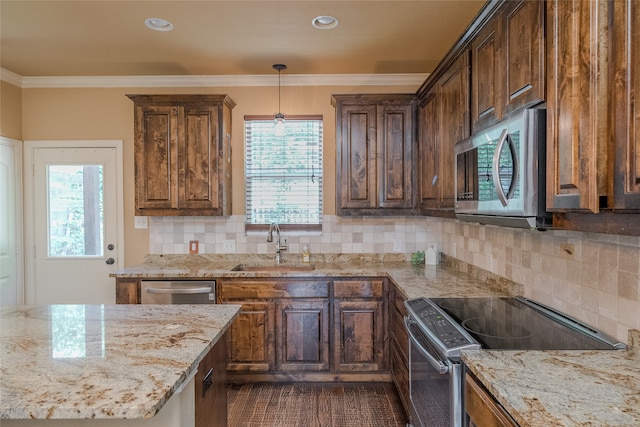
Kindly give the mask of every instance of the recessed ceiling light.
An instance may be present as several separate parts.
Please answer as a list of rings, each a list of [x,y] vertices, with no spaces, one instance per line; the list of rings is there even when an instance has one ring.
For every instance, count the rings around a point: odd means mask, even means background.
[[[326,16],[318,16],[313,19],[312,22],[313,27],[320,29],[326,30],[336,28],[339,22],[338,19],[332,16],[324,15]]]
[[[145,25],[149,28],[156,31],[171,31],[173,28],[173,24],[165,19],[159,18],[149,18],[145,20]]]

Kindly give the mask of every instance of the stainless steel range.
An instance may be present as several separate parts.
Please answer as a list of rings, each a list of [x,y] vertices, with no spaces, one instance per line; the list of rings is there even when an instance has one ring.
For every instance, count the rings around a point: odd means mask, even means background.
[[[627,348],[624,344],[605,334],[566,315],[534,301],[520,297],[510,298],[422,298],[404,301],[410,315],[404,319],[409,336],[410,398],[417,419],[413,420],[415,426],[459,427],[468,425],[468,418],[464,412],[463,391],[463,366],[460,360],[460,351],[483,348],[490,349],[570,350],[591,349],[609,350]]]

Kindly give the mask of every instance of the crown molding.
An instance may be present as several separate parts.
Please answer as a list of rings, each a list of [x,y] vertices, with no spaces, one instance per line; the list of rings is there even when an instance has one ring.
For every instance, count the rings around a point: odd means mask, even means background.
[[[272,75],[204,75],[182,76],[48,76],[36,77],[20,76],[3,68],[0,74],[1,79],[22,88],[105,88],[128,87],[228,87],[259,86],[278,86],[278,80]],[[412,86],[420,87],[429,74],[313,74],[303,75],[289,74],[283,75],[282,86]]]
[[[0,80],[18,87],[22,87],[23,81],[23,77],[17,74],[3,68],[0,68]]]

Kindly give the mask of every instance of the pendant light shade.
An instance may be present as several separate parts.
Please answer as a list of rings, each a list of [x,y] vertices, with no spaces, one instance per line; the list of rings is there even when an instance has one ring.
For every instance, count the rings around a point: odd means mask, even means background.
[[[286,132],[285,123],[285,115],[281,111],[280,105],[281,71],[287,68],[285,64],[274,64],[273,68],[278,71],[278,112],[274,116],[274,134],[277,136],[284,136]]]

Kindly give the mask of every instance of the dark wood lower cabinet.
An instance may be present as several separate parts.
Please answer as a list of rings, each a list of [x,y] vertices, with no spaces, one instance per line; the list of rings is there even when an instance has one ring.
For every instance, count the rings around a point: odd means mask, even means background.
[[[465,377],[465,384],[464,388],[465,400],[465,409],[470,418],[470,425],[476,427],[517,427],[518,425],[504,409],[495,399],[480,383],[475,377],[467,373]]]
[[[229,330],[227,367],[230,381],[250,382],[255,381],[391,381],[389,362],[387,299],[387,280],[383,278],[353,278],[328,281],[309,279],[296,279],[253,278],[249,279],[222,279],[218,281],[219,302],[242,304],[241,313]]]
[[[409,390],[409,375],[408,336],[404,324],[404,318],[408,313],[404,303],[406,296],[395,286],[390,286],[389,299],[389,322],[390,348],[390,354],[391,372],[395,386],[405,411],[409,419],[415,418],[411,406]]]
[[[329,371],[329,303],[327,299],[311,301],[286,301],[277,303],[276,330],[276,352],[277,356],[276,369],[280,371]]]
[[[227,345],[226,337],[224,335],[214,346],[200,363],[195,378],[195,427],[227,427],[227,393],[226,389],[227,383],[226,367]]]

